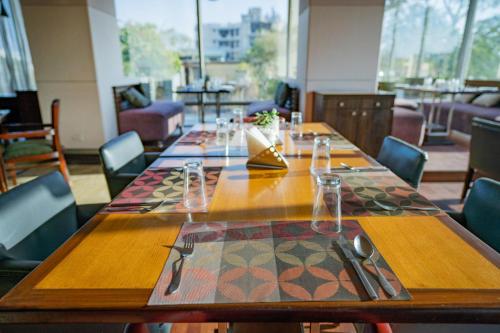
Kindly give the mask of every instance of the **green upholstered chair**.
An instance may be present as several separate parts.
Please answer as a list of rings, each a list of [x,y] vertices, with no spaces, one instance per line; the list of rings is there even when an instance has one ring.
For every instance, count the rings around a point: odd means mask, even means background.
[[[377,158],[378,162],[387,167],[398,176],[415,188],[418,188],[422,178],[425,163],[428,159],[428,156],[426,152],[404,141],[392,136],[387,136],[384,140],[380,151]]]
[[[3,124],[1,128],[9,130],[0,134],[0,140],[4,145],[2,154],[0,154],[0,163],[4,162],[5,167],[5,171],[9,174],[13,184],[16,185],[16,171],[30,169],[36,167],[45,167],[54,165],[58,166],[59,170],[64,176],[66,180],[69,180],[69,174],[64,156],[59,134],[60,102],[57,98],[51,105],[51,110],[52,122],[49,124],[35,124],[31,123],[13,124]],[[41,128],[36,130],[22,130],[28,128],[32,128],[33,126]]]
[[[138,176],[155,160],[159,157],[159,153],[145,153],[143,145],[137,132],[132,131],[123,134],[113,139],[101,146],[99,150],[101,162],[106,179],[109,191],[112,198],[118,194],[132,181]]]
[[[500,252],[500,182],[486,178],[480,178],[475,181],[465,202],[462,213],[448,212],[450,216],[465,227],[483,241],[498,252]]]
[[[11,288],[70,237],[82,225],[100,209],[102,204],[77,206],[69,186],[59,172],[53,172],[16,187],[11,190],[0,195],[0,294],[2,295]]]

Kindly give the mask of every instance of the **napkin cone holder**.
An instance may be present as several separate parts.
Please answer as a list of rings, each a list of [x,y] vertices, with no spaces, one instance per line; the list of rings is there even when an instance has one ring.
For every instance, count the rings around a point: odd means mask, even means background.
[[[277,169],[288,169],[288,162],[283,156],[257,128],[253,127],[246,131],[247,142],[249,154],[249,158],[247,162],[247,167]]]

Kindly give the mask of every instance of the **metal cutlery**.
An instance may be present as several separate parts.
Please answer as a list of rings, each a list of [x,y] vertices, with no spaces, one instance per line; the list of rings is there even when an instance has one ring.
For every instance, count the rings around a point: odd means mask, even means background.
[[[193,234],[189,234],[185,236],[184,243],[184,247],[172,246],[167,246],[179,252],[180,258],[173,263],[172,274],[172,278],[170,283],[165,293],[167,295],[174,293],[178,288],[180,284],[183,265],[186,257],[190,256],[194,251],[195,238]],[[176,263],[180,261],[179,265],[176,269]]]
[[[348,243],[345,238],[341,235],[338,242],[339,245],[346,258],[350,261],[357,275],[362,283],[364,287],[371,299],[376,300],[380,299],[372,285],[368,279],[360,263],[354,256],[352,252],[349,248]]]
[[[332,170],[343,172],[341,171],[346,170],[352,172],[370,172],[385,171],[389,170],[385,167],[383,166],[379,166],[359,167],[353,167],[345,163],[341,162],[341,164],[340,162],[341,168],[333,168]]]
[[[136,211],[140,213],[144,213],[149,212],[157,208],[163,204],[168,203],[179,203],[181,199],[176,199],[174,200],[165,200],[156,202],[148,203],[142,202],[144,203],[112,203],[106,207],[106,211],[117,212],[127,211],[128,212]]]
[[[412,210],[431,211],[439,211],[440,209],[436,207],[426,207],[406,206],[401,206],[397,207],[384,204],[374,199],[373,201],[376,205],[384,210],[390,211],[394,211],[402,209],[405,210]]]
[[[380,270],[373,257],[375,253],[375,249],[373,245],[365,236],[361,235],[357,235],[354,240],[354,247],[356,252],[359,256],[369,260],[374,267],[376,271],[378,279],[380,283],[383,288],[391,297],[395,297],[397,294],[394,288]]]

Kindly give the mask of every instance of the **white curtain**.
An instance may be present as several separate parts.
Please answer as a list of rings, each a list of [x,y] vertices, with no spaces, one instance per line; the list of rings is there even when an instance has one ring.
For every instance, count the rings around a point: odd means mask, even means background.
[[[0,0],[8,16],[0,16],[0,93],[5,93],[14,92],[20,90],[36,90],[33,67],[26,34],[19,0]]]

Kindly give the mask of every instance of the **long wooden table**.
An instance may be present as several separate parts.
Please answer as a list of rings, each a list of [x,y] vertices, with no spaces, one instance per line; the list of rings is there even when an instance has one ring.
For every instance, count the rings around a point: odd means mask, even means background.
[[[196,304],[154,307],[147,306],[148,300],[170,251],[165,245],[173,245],[183,222],[187,220],[202,221],[301,220],[311,218],[314,184],[309,172],[310,157],[306,155],[288,157],[290,170],[250,170],[245,167],[246,158],[202,158],[205,165],[224,166],[208,213],[186,214],[117,214],[97,215],[16,287],[0,300],[0,323],[118,322],[251,322],[258,321],[301,322],[329,321],[350,322],[354,321],[377,322],[500,322],[500,255],[449,218],[426,216],[383,216],[355,217],[412,296],[411,301],[364,301],[215,304]],[[358,150],[332,150],[333,166],[343,162],[355,166],[363,166],[376,163]],[[183,157],[158,159],[152,167],[182,165]],[[332,129],[322,124],[306,124],[304,129],[326,133]]]

